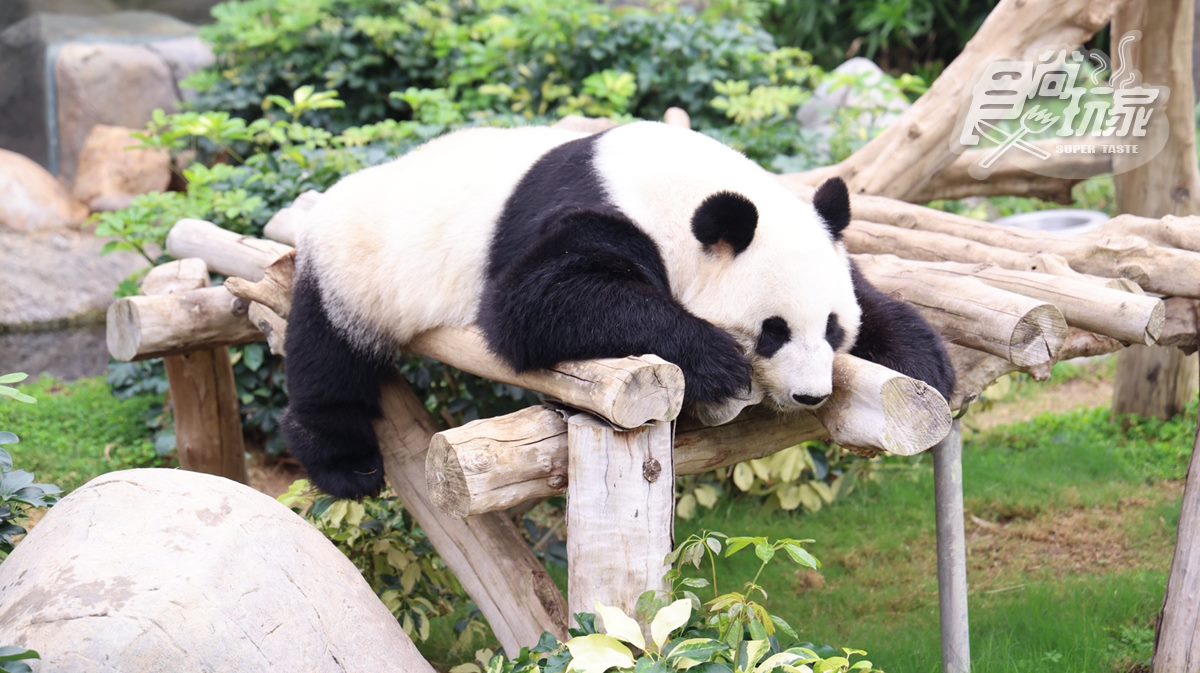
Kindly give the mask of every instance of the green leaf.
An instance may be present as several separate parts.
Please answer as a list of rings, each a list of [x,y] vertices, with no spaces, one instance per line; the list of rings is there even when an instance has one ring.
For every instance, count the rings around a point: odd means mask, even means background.
[[[659,610],[652,621],[650,627],[652,639],[660,651],[672,631],[682,627],[687,624],[691,617],[692,611],[692,602],[688,599],[680,599]]]
[[[674,645],[666,656],[668,661],[677,661],[682,658],[702,663],[709,661],[716,655],[729,650],[728,645],[718,640],[710,638],[691,638],[679,642]]]
[[[760,542],[755,545],[755,554],[762,562],[767,563],[771,561],[775,554],[775,549],[769,544],[765,542]]]
[[[748,463],[743,462],[738,464],[734,467],[733,474],[733,480],[738,489],[744,492],[749,491],[753,485],[755,478],[754,471]]]
[[[4,663],[27,660],[40,659],[40,655],[36,651],[14,646],[5,646],[0,648],[0,663]]]
[[[787,543],[783,548],[793,561],[799,565],[815,570],[819,569],[821,565],[819,560],[809,552],[797,544]]]
[[[252,371],[257,371],[262,367],[265,355],[262,344],[249,344],[244,347],[243,363]]]
[[[761,537],[729,537],[726,542],[727,544],[725,552],[725,557],[730,557],[743,549],[753,544],[765,543],[766,539]]]
[[[17,390],[11,387],[0,385],[0,397],[8,397],[20,402],[32,404],[36,403],[36,399]]]
[[[28,374],[19,372],[17,373],[13,373],[2,375],[0,375],[0,384],[13,384],[23,382],[28,378]]]
[[[604,673],[613,668],[631,668],[635,662],[630,649],[611,635],[591,634],[570,639],[565,644],[571,654],[572,658],[567,670],[583,673]]]

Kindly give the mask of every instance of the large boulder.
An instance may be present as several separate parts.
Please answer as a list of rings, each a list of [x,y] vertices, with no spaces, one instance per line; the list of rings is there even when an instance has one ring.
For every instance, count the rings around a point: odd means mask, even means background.
[[[844,121],[844,115],[852,115],[851,124],[868,135],[874,135],[894,123],[911,105],[899,87],[871,59],[856,57],[846,61],[829,73],[815,91],[811,99],[798,110],[797,119],[804,128],[814,130],[817,135],[828,139],[837,123]]]
[[[123,209],[138,195],[166,190],[171,180],[170,155],[165,149],[137,149],[138,142],[133,136],[134,130],[116,126],[98,125],[92,128],[83,147],[73,191],[74,196],[94,211],[113,211]]]
[[[7,232],[0,226],[0,248],[3,252],[3,262],[0,266],[0,333],[54,328],[103,321],[105,313],[121,281],[150,264],[140,255],[129,253],[100,254],[105,241],[86,232],[67,231],[34,233]]]
[[[196,26],[153,12],[126,11],[100,16],[33,14],[0,32],[0,118],[13,122],[0,125],[0,146],[27,155],[71,183],[83,145],[93,125],[102,124],[141,128],[156,108],[174,111],[185,97],[180,83],[188,75],[212,63],[213,55],[205,43],[196,36]]]
[[[133,470],[103,475],[78,489],[53,508],[0,568],[0,642],[36,649],[42,656],[41,670],[65,673],[107,671],[199,671],[429,673],[433,671],[355,568],[333,545],[301,518],[267,496],[224,478],[175,470]]]
[[[88,217],[88,209],[73,198],[56,178],[35,162],[19,154],[0,149],[0,230],[32,231],[60,228],[81,223]]]

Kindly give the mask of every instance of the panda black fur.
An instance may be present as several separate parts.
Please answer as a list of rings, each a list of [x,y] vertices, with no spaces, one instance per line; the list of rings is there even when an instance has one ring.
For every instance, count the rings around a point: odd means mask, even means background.
[[[552,129],[473,129],[444,136],[391,163],[362,171],[335,185],[316,206],[298,247],[300,255],[286,342],[290,406],[283,426],[290,447],[321,489],[338,497],[362,497],[383,487],[382,463],[372,423],[380,415],[379,388],[399,347],[428,328],[479,323],[492,350],[520,372],[569,360],[654,353],[681,366],[686,380],[685,402],[702,408],[760,394],[785,411],[819,405],[831,392],[833,353],[851,352],[922,379],[949,397],[955,377],[941,340],[913,309],[872,288],[851,264],[839,239],[850,218],[848,193],[839,179],[824,184],[810,205],[795,198],[769,173],[736,152],[703,135],[655,123],[633,123],[591,137]]]

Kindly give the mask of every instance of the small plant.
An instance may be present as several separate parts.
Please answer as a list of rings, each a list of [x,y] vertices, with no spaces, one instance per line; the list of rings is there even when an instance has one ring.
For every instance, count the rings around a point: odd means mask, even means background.
[[[561,643],[547,632],[535,647],[523,649],[516,658],[508,659],[489,650],[477,651],[476,661],[455,667],[450,673],[603,673],[611,671],[642,673],[669,673],[686,670],[698,673],[869,673],[877,671],[862,650],[828,648],[801,642],[791,626],[765,609],[766,592],[757,582],[765,567],[783,556],[802,567],[816,569],[821,565],[804,547],[810,540],[783,539],[772,541],[762,537],[728,537],[722,533],[705,531],[689,537],[667,556],[673,567],[666,577],[673,590],[664,597],[648,591],[637,603],[637,620],[615,606],[597,605],[595,613],[575,614],[578,627],[569,630],[571,638]],[[761,562],[755,577],[743,584],[741,592],[718,593],[716,561],[719,556],[730,557],[750,548]],[[685,577],[681,569],[687,565],[699,570],[707,558],[713,578]],[[712,587],[713,598],[705,604],[692,590]]]
[[[297,480],[281,498],[280,502],[302,515],[336,545],[354,564],[411,638],[422,642],[430,636],[431,619],[449,614],[465,600],[462,589],[421,532],[392,497],[371,498],[360,501],[339,500],[316,494],[307,480]],[[460,645],[466,645],[484,631],[483,623],[473,617],[459,624]]]
[[[0,560],[4,559],[14,548],[19,538],[27,531],[19,522],[27,519],[31,510],[49,507],[55,503],[61,491],[56,486],[36,483],[34,474],[23,470],[14,470],[12,457],[5,449],[0,448]],[[33,398],[8,385],[23,382],[28,375],[21,373],[0,376],[0,396],[31,404],[37,401]],[[0,431],[0,447],[18,443],[18,436],[10,432]]]
[[[32,669],[27,662],[31,660],[40,660],[40,655],[35,651],[13,646],[0,646],[0,673],[31,673]]]

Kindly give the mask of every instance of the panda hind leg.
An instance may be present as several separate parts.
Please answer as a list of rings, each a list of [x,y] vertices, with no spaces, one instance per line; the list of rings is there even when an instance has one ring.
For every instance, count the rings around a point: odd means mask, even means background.
[[[562,361],[654,354],[680,366],[685,378],[685,400],[689,402],[719,402],[746,392],[751,384],[751,365],[738,344],[728,333],[691,314],[671,296],[664,268],[655,244],[632,223],[618,214],[591,212],[575,214],[487,284],[478,319],[492,350],[518,371],[555,366]]]
[[[852,277],[856,295],[862,310],[862,318],[858,338],[850,354],[882,365],[928,384],[949,400],[956,386],[956,375],[941,336],[922,318],[915,308],[884,293],[869,283],[856,266],[852,264]]]
[[[360,498],[379,494],[385,483],[382,459],[373,423],[381,414],[379,398],[381,384],[393,369],[390,359],[364,354],[335,329],[323,307],[317,281],[301,271],[297,275],[286,335],[286,369],[289,405],[281,426],[289,449],[305,468],[314,484],[324,492],[339,498]]]

